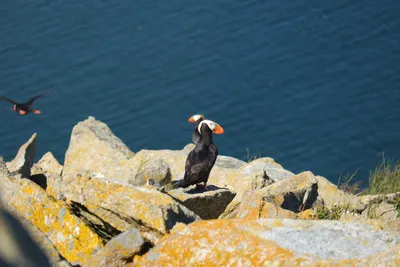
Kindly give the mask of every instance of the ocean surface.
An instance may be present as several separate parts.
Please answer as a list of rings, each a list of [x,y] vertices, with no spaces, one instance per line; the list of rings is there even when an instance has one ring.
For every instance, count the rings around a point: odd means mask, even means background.
[[[336,182],[340,176],[358,171],[355,177],[367,183],[369,171],[375,167],[384,153],[386,157],[400,160],[400,0],[277,1],[203,0],[150,1],[36,0],[29,1],[3,0],[0,7],[0,95],[23,101],[50,88],[55,88],[51,94],[38,100],[34,106],[44,112],[40,115],[19,116],[11,111],[11,104],[0,101],[0,155],[11,161],[20,146],[34,133],[38,133],[38,159],[47,151],[53,152],[59,161],[63,162],[73,126],[91,115],[107,124],[135,153],[141,149],[180,149],[190,142],[193,125],[186,120],[193,114],[200,113],[224,126],[225,134],[214,138],[221,154],[232,156],[245,160],[256,155],[272,157],[286,168],[296,173],[307,170]]]

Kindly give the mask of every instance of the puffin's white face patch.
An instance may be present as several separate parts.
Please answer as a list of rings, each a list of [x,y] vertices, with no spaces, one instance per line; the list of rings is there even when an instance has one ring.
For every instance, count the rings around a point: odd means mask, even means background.
[[[204,120],[201,122],[200,123],[198,127],[198,132],[201,133],[201,127],[204,123],[207,124],[211,131],[213,131],[216,127],[217,125],[218,124],[210,120]]]
[[[195,122],[202,118],[204,119],[204,116],[200,114],[195,114],[197,115],[194,115],[191,117]]]

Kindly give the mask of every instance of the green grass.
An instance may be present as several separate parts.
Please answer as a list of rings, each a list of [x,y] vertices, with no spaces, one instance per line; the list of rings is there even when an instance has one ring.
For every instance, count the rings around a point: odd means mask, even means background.
[[[378,165],[374,170],[370,172],[369,179],[369,187],[366,191],[366,193],[371,194],[387,194],[391,193],[400,192],[400,161],[395,162],[386,158],[382,154],[382,162],[378,164]]]
[[[316,209],[316,215],[317,219],[322,220],[339,220],[344,210],[344,208],[339,206],[335,206],[330,209],[329,209],[325,206],[318,206]]]
[[[247,153],[247,161],[248,163],[256,159],[261,158],[261,152],[259,150],[255,153],[257,154],[251,155],[250,152],[249,148],[246,149]]]

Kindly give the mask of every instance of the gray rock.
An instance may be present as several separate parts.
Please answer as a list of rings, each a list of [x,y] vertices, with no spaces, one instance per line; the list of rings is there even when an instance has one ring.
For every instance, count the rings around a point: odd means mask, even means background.
[[[128,262],[132,262],[134,256],[141,252],[143,250],[143,246],[145,242],[139,230],[135,228],[131,228],[120,234],[112,239],[99,251],[88,260],[82,267],[101,266],[125,266]]]
[[[215,165],[216,166],[223,168],[238,169],[246,164],[247,163],[243,161],[229,156],[218,155]]]
[[[137,166],[137,172],[134,179],[130,180],[129,183],[136,186],[141,186],[148,183],[146,182],[150,179],[161,186],[171,182],[171,172],[169,166],[163,158],[157,156],[149,157],[143,154],[143,150],[134,156],[130,161],[134,161]]]
[[[262,173],[261,174],[265,172],[269,177],[275,181],[287,179],[288,178],[295,175],[291,172],[287,170],[284,169],[281,165],[277,163],[271,158],[265,157],[267,158],[261,158],[254,160],[251,162],[247,164],[242,166],[238,171],[240,174],[249,176]]]
[[[223,188],[219,188],[215,186],[208,186],[208,191],[204,191],[203,189],[198,188],[194,185],[187,188],[181,188],[169,191],[168,194],[178,201],[183,205],[196,214],[201,218],[205,220],[218,218],[224,211],[228,205],[234,198],[236,194],[228,189]]]
[[[400,243],[400,236],[386,232],[375,230],[369,225],[358,223],[348,223],[336,221],[303,221],[283,219],[280,226],[274,225],[274,220],[260,219],[259,223],[265,226],[272,226],[269,231],[266,231],[259,234],[260,237],[276,242],[280,247],[288,249],[294,253],[314,255],[324,259],[354,259],[367,257],[379,252],[382,252]]]
[[[36,132],[25,144],[21,146],[15,158],[10,162],[6,163],[8,169],[12,175],[21,178],[29,178],[31,174],[31,169],[33,165],[35,160],[36,148]]]
[[[33,166],[32,170],[32,174],[47,173],[55,174],[60,176],[62,172],[63,166],[59,164],[57,160],[51,152],[47,152],[38,162],[38,163]]]

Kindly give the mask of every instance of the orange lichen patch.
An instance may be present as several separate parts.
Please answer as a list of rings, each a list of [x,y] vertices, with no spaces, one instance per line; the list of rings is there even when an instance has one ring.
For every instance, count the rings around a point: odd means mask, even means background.
[[[167,233],[173,225],[169,225],[166,220],[169,212],[175,213],[178,218],[182,219],[187,215],[178,215],[180,209],[185,208],[181,206],[169,196],[153,189],[141,188],[119,183],[103,178],[92,177],[86,174],[75,178],[74,182],[64,188],[65,197],[69,197],[71,201],[77,202],[88,207],[95,207],[92,212],[102,216],[105,220],[119,230],[126,230],[127,224],[119,217],[131,218],[135,221],[146,226],[156,230],[161,233]],[[192,212],[192,219],[193,221],[196,217]],[[120,217],[114,216],[119,213]]]
[[[311,220],[316,219],[316,215],[314,211],[312,209],[308,209],[303,211],[298,214],[298,218],[307,220]]]
[[[213,220],[211,221],[201,221],[190,224],[184,229],[168,235],[161,239],[157,246],[148,253],[141,257],[137,256],[134,259],[134,264],[140,266],[336,266],[351,266],[358,262],[358,260],[335,261],[323,261],[309,255],[300,256],[296,255],[288,249],[280,247],[277,243],[263,238],[257,235],[258,230],[269,231],[266,227],[257,223],[256,221],[236,220]],[[260,229],[254,229],[256,227]]]
[[[43,233],[49,238],[59,252],[71,263],[80,263],[85,262],[92,253],[103,246],[101,239],[77,217],[71,214],[69,210],[59,203],[47,196],[44,190],[35,184],[28,180],[23,179],[18,182],[18,189],[14,190],[13,194],[6,195],[9,205],[15,212],[29,221],[37,227]]]

